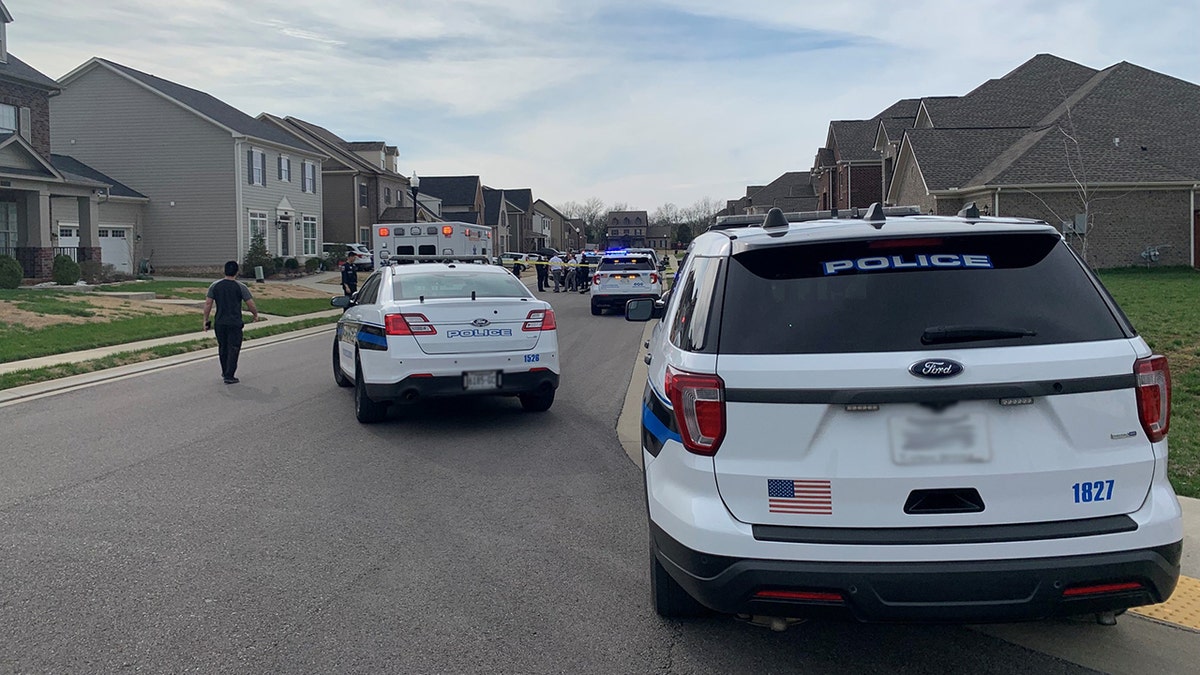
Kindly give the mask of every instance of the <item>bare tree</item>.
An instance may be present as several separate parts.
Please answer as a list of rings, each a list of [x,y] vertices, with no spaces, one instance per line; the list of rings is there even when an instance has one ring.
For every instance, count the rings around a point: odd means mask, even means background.
[[[608,209],[606,209],[603,201],[595,196],[582,203],[574,202],[567,202],[559,206],[559,211],[569,218],[577,218],[583,220],[588,241],[599,241],[604,231],[604,223]]]

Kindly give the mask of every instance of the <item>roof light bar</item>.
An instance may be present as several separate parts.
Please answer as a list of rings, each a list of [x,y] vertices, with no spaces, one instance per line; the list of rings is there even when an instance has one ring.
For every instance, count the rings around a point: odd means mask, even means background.
[[[860,209],[833,211],[828,210],[785,213],[780,214],[790,223],[827,219],[865,219],[879,227],[887,215],[895,217],[921,215],[920,206],[883,206],[876,203],[866,210],[866,218]],[[719,230],[750,226],[765,226],[769,214],[760,214],[725,216],[719,217],[711,230]]]

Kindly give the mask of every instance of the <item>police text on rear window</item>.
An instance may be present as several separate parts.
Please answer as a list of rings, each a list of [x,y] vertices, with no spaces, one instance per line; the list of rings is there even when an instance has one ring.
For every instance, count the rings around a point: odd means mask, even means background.
[[[729,269],[720,338],[723,353],[830,353],[926,350],[932,348],[969,348],[1081,342],[1124,338],[1126,329],[1069,249],[1056,235],[1035,233],[942,236],[925,238],[848,241],[752,249],[735,255]]]

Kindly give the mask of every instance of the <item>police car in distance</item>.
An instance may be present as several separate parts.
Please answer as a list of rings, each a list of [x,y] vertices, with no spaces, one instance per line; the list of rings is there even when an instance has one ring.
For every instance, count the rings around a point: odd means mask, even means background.
[[[641,433],[651,547],[651,594],[662,616],[686,616],[713,610],[746,616],[781,630],[793,618],[836,614],[866,621],[981,622],[1091,614],[1107,625],[1125,608],[1162,602],[1172,594],[1180,573],[1182,514],[1167,474],[1171,384],[1167,360],[1152,352],[1093,273],[1052,226],[1039,221],[980,216],[971,206],[954,218],[875,206],[859,219],[836,219],[826,213],[735,217],[696,237],[667,303],[636,299],[627,306],[628,320],[661,319],[650,341]]]
[[[633,253],[625,251],[606,252],[596,265],[591,282],[591,311],[593,315],[600,315],[606,309],[613,308],[623,313],[627,301],[640,298],[656,300],[662,295],[662,284],[661,273],[653,256],[645,253]]]
[[[355,414],[359,422],[368,423],[384,420],[389,405],[414,402],[424,398],[487,395],[517,397],[525,411],[545,411],[551,407],[560,378],[556,318],[551,305],[534,297],[526,286],[500,266],[467,262],[417,262],[401,265],[382,264],[361,286],[354,298],[334,297],[330,303],[346,310],[338,323],[332,350],[333,377],[338,386],[354,388]]]

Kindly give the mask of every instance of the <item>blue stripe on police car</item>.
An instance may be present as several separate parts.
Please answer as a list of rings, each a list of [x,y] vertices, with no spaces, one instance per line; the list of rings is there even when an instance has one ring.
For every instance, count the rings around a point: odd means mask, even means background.
[[[982,268],[989,269],[993,267],[990,257],[986,255],[956,254],[918,254],[907,256],[903,255],[881,256],[822,262],[822,268],[825,276],[832,275],[851,270],[863,272],[937,268]]]

